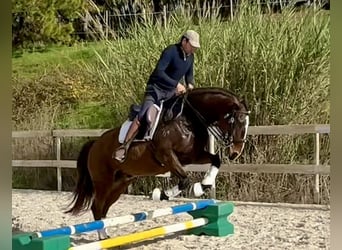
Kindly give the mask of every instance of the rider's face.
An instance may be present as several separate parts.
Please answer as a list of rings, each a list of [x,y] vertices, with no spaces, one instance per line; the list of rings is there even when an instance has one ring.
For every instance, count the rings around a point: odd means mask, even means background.
[[[196,52],[197,48],[192,46],[188,40],[184,39],[182,42],[182,46],[184,50],[187,55],[192,54],[194,54]]]

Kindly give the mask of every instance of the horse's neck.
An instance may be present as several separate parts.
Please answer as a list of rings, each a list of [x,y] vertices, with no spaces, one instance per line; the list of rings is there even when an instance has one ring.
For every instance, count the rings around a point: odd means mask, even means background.
[[[194,108],[198,110],[208,121],[212,122],[216,121],[221,114],[225,112],[228,112],[228,110],[233,108],[235,103],[236,105],[238,101],[237,97],[232,94],[228,93],[226,94],[221,92],[219,93],[203,93],[192,97],[190,102]]]
[[[194,119],[198,120],[202,120],[206,125],[210,125],[212,123],[216,120],[217,120],[218,115],[217,113],[217,109],[220,104],[218,102],[214,103],[213,102],[204,104],[200,101],[195,101],[191,103],[190,104],[189,111],[192,117],[192,113],[194,115]]]
[[[182,130],[185,131],[189,130],[194,133],[195,137],[200,138],[204,138],[205,141],[208,137],[208,132],[206,124],[205,125],[202,121],[198,120],[198,117],[186,115],[184,112],[181,116],[176,119],[176,123],[177,122],[179,127],[183,128],[185,126],[186,128]]]
[[[200,111],[195,108],[195,110],[189,107],[187,107],[184,111],[182,117],[182,118],[187,120],[191,125],[192,123],[193,130],[195,134],[206,134],[207,132],[208,123],[207,118],[202,115]]]

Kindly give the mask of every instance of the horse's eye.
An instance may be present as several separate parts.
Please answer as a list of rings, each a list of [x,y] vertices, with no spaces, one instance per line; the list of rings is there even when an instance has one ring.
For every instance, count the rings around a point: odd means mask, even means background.
[[[247,117],[243,114],[242,114],[238,116],[238,121],[241,123],[245,122],[245,118]]]

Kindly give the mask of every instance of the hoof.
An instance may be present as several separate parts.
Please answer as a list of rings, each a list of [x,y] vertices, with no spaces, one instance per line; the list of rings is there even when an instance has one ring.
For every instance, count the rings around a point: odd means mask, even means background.
[[[103,240],[111,238],[110,237],[107,233],[106,228],[104,228],[99,230],[98,231],[98,236],[99,240]]]
[[[194,184],[193,189],[193,190],[195,197],[199,197],[203,195],[204,193],[202,186],[202,184],[198,182]]]
[[[167,194],[166,196],[166,193],[162,190],[160,198],[160,200],[170,200],[170,198]]]
[[[169,198],[165,193],[162,189],[162,192],[159,188],[155,188],[152,193],[152,200],[156,201],[169,200]]]
[[[152,200],[156,201],[160,201],[161,193],[160,189],[159,188],[155,188],[152,193]]]
[[[112,238],[108,235],[107,236],[103,236],[99,237],[99,240],[104,240]]]
[[[179,186],[177,185],[172,188],[162,192],[168,197],[168,200],[170,200],[178,196],[178,195],[183,191],[179,190]]]

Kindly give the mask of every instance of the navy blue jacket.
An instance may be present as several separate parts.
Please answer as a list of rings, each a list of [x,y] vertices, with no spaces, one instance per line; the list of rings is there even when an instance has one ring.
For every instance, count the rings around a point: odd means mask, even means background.
[[[158,62],[148,81],[148,85],[156,85],[160,88],[166,90],[174,90],[179,82],[184,76],[186,84],[194,84],[193,70],[194,56],[193,54],[186,56],[182,49],[180,44],[173,44],[164,49]]]

